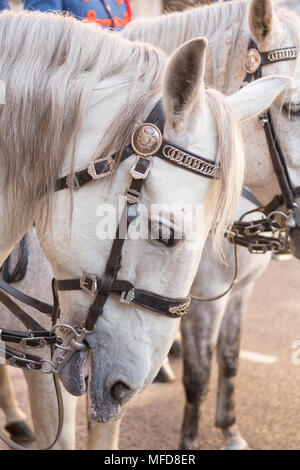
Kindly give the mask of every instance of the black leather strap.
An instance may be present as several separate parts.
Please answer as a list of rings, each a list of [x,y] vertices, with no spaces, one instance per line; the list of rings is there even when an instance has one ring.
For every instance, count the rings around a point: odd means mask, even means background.
[[[11,285],[0,279],[0,291],[2,290],[23,303],[51,317],[54,313],[54,307],[46,303],[27,295],[20,291],[16,289]]]
[[[275,63],[283,61],[295,60],[297,56],[297,51],[296,47],[291,47],[287,48],[281,48],[277,49],[267,52],[262,52],[260,53],[261,59],[261,66],[270,65],[274,63]]]
[[[142,290],[136,289],[133,284],[128,281],[118,280],[114,280],[110,288],[110,293],[121,297],[122,293],[125,300],[128,293],[131,293],[131,302],[152,311],[166,315],[173,318],[181,317],[183,315],[170,312],[170,309],[179,309],[181,305],[189,304],[190,299],[189,295],[187,298],[174,300],[154,293]],[[70,279],[68,280],[56,280],[56,286],[58,291],[73,291],[82,289],[80,279]],[[93,286],[93,280],[87,277],[85,283],[87,290],[92,290]],[[102,279],[97,279],[97,290],[101,290],[102,283]]]
[[[269,237],[265,237],[261,235],[250,237],[242,235],[238,233],[232,233],[232,232],[225,235],[230,243],[244,247],[248,249],[250,253],[255,254],[264,254],[269,251],[274,252],[274,253],[279,252],[282,246],[279,240],[275,238]]]
[[[263,205],[256,197],[253,193],[248,187],[244,186],[242,190],[242,197],[246,199],[251,202],[258,207],[262,207]]]
[[[17,263],[14,269],[10,273],[10,266],[11,256],[8,257],[3,264],[2,269],[2,277],[4,281],[10,284],[12,283],[19,282],[24,279],[27,269],[28,261],[27,234],[25,234],[21,240],[18,246],[19,251]]]
[[[263,123],[264,128],[268,144],[273,167],[281,190],[283,199],[285,204],[287,208],[292,210],[295,208],[294,201],[293,186],[289,176],[288,170],[286,164],[281,146],[278,137],[276,133],[272,116],[270,109],[262,116],[261,120]]]
[[[50,345],[54,345],[59,341],[55,335],[50,335],[49,332],[39,331],[32,331],[29,333],[17,331],[2,329],[4,330],[0,330],[0,337],[1,341],[11,343],[19,344],[21,343],[27,347],[34,348],[39,348],[43,347],[47,345],[52,346]]]
[[[209,178],[218,178],[219,166],[215,162],[187,151],[181,147],[173,144],[163,138],[161,148],[156,152],[155,156],[163,159],[175,165],[183,167],[187,170]],[[60,178],[57,182],[56,187],[56,191],[63,190],[69,188],[76,190],[89,183],[102,177],[108,176],[111,172],[117,157],[117,152],[110,157],[94,161],[87,169],[76,172],[73,177],[67,176]],[[163,133],[165,122],[165,113],[162,101],[161,99],[146,119],[145,123],[152,123]],[[135,153],[131,145],[129,143],[124,149],[121,158],[121,162],[125,160]]]

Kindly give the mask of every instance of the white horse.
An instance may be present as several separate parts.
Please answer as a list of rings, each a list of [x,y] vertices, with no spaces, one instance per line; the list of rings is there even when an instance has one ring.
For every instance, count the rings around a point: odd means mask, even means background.
[[[108,155],[128,142],[136,122],[142,122],[159,98],[159,91],[165,59],[156,49],[127,41],[71,19],[50,15],[7,12],[1,15],[0,43],[4,45],[0,65],[0,75],[7,85],[6,102],[1,111],[1,163],[5,177],[1,187],[1,211],[8,223],[1,226],[1,263],[26,229],[35,221],[42,247],[51,263],[56,278],[79,277],[83,271],[103,274],[112,241],[96,238],[97,207],[103,203],[117,205],[116,196],[124,195],[130,179],[129,172],[135,160],[134,154],[121,164],[113,179],[87,185],[71,197],[68,190],[53,193],[57,176],[69,174],[73,163],[75,171],[87,167],[94,155]],[[175,204],[180,212],[184,204],[201,204],[202,215],[185,228],[184,237],[174,250],[159,241],[131,240],[125,243],[120,276],[150,291],[183,298],[189,293],[207,235],[215,223],[214,245],[221,243],[224,231],[232,219],[243,179],[243,159],[236,125],[231,107],[239,119],[248,119],[262,112],[291,81],[283,77],[270,77],[226,99],[215,92],[205,91],[203,82],[206,41],[200,38],[181,47],[168,62],[163,82],[163,96],[167,117],[165,136],[173,142],[220,163],[220,180],[211,181],[160,160],[155,160],[143,193],[143,200],[149,205],[153,203]],[[87,353],[75,353],[59,374],[69,392],[77,395],[85,392],[85,378],[88,374],[92,419],[103,423],[121,415],[125,403],[152,381],[169,349],[180,322],[135,306],[122,304],[115,298],[109,298],[95,331],[88,339],[92,357],[91,366],[86,365]],[[39,422],[38,443],[42,447],[53,433],[56,421],[48,380],[34,373],[28,378],[35,426]],[[85,319],[91,299],[87,292],[61,293],[62,320],[74,324]],[[74,404],[67,400],[67,418],[59,447],[72,447],[74,443]],[[3,327],[17,329],[21,326],[6,313],[3,317]],[[188,251],[186,247],[194,233],[197,250]],[[154,219],[153,226],[157,233],[162,229]],[[36,283],[30,282],[31,292],[36,292]],[[40,279],[40,271],[35,271],[36,280]],[[115,445],[115,441],[106,443],[105,447]],[[226,129],[221,124],[222,120],[228,124]],[[191,81],[191,66],[195,71]]]
[[[242,449],[248,446],[241,436],[235,422],[234,397],[234,380],[238,364],[241,317],[246,308],[254,282],[262,273],[269,263],[270,254],[253,256],[244,248],[240,248],[241,267],[239,281],[226,297],[215,302],[201,303],[192,301],[191,309],[192,313],[182,324],[185,363],[184,378],[187,399],[180,443],[181,448],[188,449],[194,448],[197,435],[199,416],[199,408],[206,394],[209,380],[212,354],[217,344],[219,371],[219,387],[217,407],[216,424],[223,431],[226,449]],[[195,34],[204,34],[208,37],[211,48],[208,55],[209,65],[206,76],[207,81],[228,93],[240,88],[245,73],[243,65],[250,36],[256,40],[260,52],[296,45],[299,52],[300,34],[300,22],[296,15],[283,9],[274,9],[270,0],[251,0],[249,18],[250,32],[248,26],[248,9],[245,2],[232,3],[198,9],[182,14],[174,14],[154,21],[146,20],[139,20],[124,32],[125,36],[150,42],[164,48],[169,53],[183,40],[191,38]],[[300,169],[297,150],[300,143],[296,115],[299,106],[300,86],[300,68],[298,60],[291,63],[284,62],[263,67],[264,75],[284,72],[293,77],[293,85],[289,94],[285,96],[283,105],[274,105],[272,110],[276,117],[278,135],[284,150],[288,168],[293,184],[298,187],[300,180]],[[264,133],[258,120],[245,124],[244,135],[246,146],[247,164],[245,181],[264,204],[270,201],[275,194],[279,193],[278,184],[270,161]],[[224,240],[224,247],[229,265],[227,270],[210,256],[210,243],[208,239],[204,252],[204,256],[194,282],[192,293],[201,297],[209,297],[224,292],[234,273],[233,247]],[[252,203],[241,198],[236,218],[254,207]],[[299,2],[278,1],[275,5],[284,6],[299,12]],[[292,117],[286,110],[292,109]]]

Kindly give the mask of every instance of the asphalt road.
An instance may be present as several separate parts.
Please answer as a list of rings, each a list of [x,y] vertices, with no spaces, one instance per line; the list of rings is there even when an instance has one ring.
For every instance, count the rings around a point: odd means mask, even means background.
[[[300,264],[295,260],[281,262],[273,261],[257,286],[252,296],[248,313],[244,321],[242,348],[246,357],[252,352],[268,356],[263,358],[271,363],[253,362],[248,359],[241,359],[237,383],[237,392],[236,396],[238,423],[243,436],[252,449],[300,449],[300,427],[299,423],[300,403],[300,366],[292,362],[293,344],[297,339],[300,343]],[[173,364],[177,377],[176,383],[168,384],[154,384],[130,403],[122,423],[120,449],[177,449],[184,402],[184,395],[181,383],[181,360],[174,360]],[[199,449],[220,449],[223,445],[221,433],[214,426],[217,369],[215,363],[208,397],[202,408],[202,419],[199,436]],[[78,416],[77,449],[85,449],[86,427],[84,398],[81,398]],[[24,381],[20,372],[15,370],[12,372],[19,400],[25,411],[29,413]],[[4,418],[0,415],[0,425]],[[0,445],[3,450],[5,445]]]

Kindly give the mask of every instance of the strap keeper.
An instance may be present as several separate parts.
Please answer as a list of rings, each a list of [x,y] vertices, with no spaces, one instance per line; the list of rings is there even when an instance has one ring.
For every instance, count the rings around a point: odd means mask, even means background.
[[[83,273],[80,278],[80,288],[84,291],[94,296],[97,294],[98,290],[98,286],[97,277],[93,274],[92,274],[84,272]],[[91,287],[89,287],[89,285],[88,281],[91,281]]]
[[[138,180],[145,180],[149,174],[151,170],[153,162],[151,157],[145,158],[143,158],[143,162],[147,161],[148,163],[147,167],[142,169],[142,165],[139,165],[140,161],[142,157],[139,157],[139,158],[133,167],[131,168],[130,173],[133,179]]]
[[[120,298],[120,302],[123,304],[127,304],[127,305],[131,303],[135,298],[135,291],[133,287],[132,289],[127,292],[125,291],[123,291]]]
[[[131,188],[128,188],[126,194],[126,198],[128,203],[131,204],[137,204],[140,202],[142,195],[140,192]]]

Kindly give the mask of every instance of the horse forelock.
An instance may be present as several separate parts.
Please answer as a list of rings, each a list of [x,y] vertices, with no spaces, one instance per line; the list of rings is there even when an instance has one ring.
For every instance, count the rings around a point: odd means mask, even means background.
[[[115,34],[102,30],[96,25],[80,22],[69,16],[36,12],[14,12],[7,11],[0,15],[0,79],[5,85],[5,102],[0,109],[0,162],[5,174],[5,195],[6,215],[12,225],[23,231],[38,213],[39,218],[43,213],[45,221],[50,213],[55,184],[67,155],[72,154],[69,172],[72,174],[76,144],[91,93],[97,83],[124,70],[137,71],[131,73],[128,80],[128,99],[126,105],[118,116],[122,130],[116,121],[107,131],[105,142],[99,144],[98,151],[110,152],[112,148],[122,148],[129,139],[129,135],[136,119],[151,95],[160,85],[164,59],[163,55],[152,47],[127,41]]]

